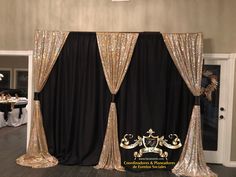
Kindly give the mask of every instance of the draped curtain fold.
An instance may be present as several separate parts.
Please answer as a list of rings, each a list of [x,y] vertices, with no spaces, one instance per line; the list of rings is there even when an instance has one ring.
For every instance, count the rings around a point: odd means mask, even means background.
[[[57,60],[43,89],[40,93],[40,99],[44,128],[47,140],[49,152],[57,158],[61,165],[80,165],[93,166],[97,164],[101,153],[108,121],[108,115],[111,99],[110,92],[106,82],[98,47],[96,33],[90,32],[70,32]],[[148,129],[152,128],[159,135],[167,136],[172,133],[176,133],[183,143],[184,142],[194,102],[194,98],[178,72],[169,54],[161,34],[158,32],[145,32],[139,34],[128,70],[115,99],[116,103],[118,119],[118,133],[119,141],[126,133],[130,133],[135,136],[144,135]],[[127,150],[120,148],[122,165],[126,161],[133,161],[133,151]],[[169,151],[168,160],[175,163],[179,158],[180,153],[180,149],[175,151]],[[143,169],[134,169],[130,166],[125,165],[126,170],[143,171]],[[169,170],[173,166],[168,166]]]
[[[175,167],[171,171],[177,175],[191,176],[198,177],[206,177],[217,176],[207,166],[203,152],[201,132],[200,108],[199,101],[199,97],[201,93],[201,83],[202,71],[203,59],[202,55],[203,47],[203,38],[202,33],[172,33],[164,33],[163,37],[169,52],[178,70],[186,84],[194,96],[196,101],[192,113],[188,131],[184,146],[179,160]]]
[[[43,126],[42,120],[42,116],[40,106],[40,102],[38,99],[38,94],[42,90],[53,67],[68,35],[68,32],[44,31],[37,30],[35,34],[35,45],[33,57],[34,76],[35,92],[35,97],[33,105],[33,115],[31,124],[30,136],[28,148],[26,154],[23,155],[16,160],[17,164],[24,166],[27,166],[35,168],[44,168],[54,166],[58,163],[57,159],[49,154],[48,151],[47,143]]]
[[[106,80],[110,91],[112,95],[112,101],[110,107],[106,132],[103,146],[98,165],[95,167],[99,169],[101,168],[106,169],[115,169],[121,171],[125,170],[124,169],[121,164],[121,160],[119,148],[118,133],[117,115],[116,106],[114,98],[120,87],[128,68],[138,36],[138,33],[97,33],[97,40],[103,68]]]
[[[118,139],[118,132],[117,113],[115,101],[115,96],[118,92],[129,66],[135,45],[139,34],[137,33],[97,33],[97,40],[103,69],[107,84],[112,95],[112,100],[110,107],[107,126],[102,150],[97,168],[124,170],[121,164],[121,160]],[[172,59],[186,84],[196,98],[200,97],[200,92],[202,69],[203,62],[202,55],[202,33],[169,34],[165,33],[163,37]],[[207,167],[203,153],[201,132],[200,111],[200,107],[197,103],[193,108],[187,136],[185,142],[183,150],[179,161],[172,171],[177,175],[193,176],[197,177],[210,176],[217,176]],[[35,87],[36,97],[38,97],[38,93],[41,92],[55,63],[69,32],[59,32],[37,31],[35,35],[34,64]],[[16,160],[19,165],[28,166],[35,168],[42,168],[54,166],[58,163],[57,159],[48,153],[48,148],[43,126],[42,117],[39,100],[35,97],[34,104],[34,113],[32,119],[31,133],[27,153]]]

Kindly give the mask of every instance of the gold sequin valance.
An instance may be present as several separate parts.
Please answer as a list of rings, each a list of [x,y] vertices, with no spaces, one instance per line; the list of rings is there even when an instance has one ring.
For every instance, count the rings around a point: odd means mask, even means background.
[[[164,33],[163,36],[166,45],[175,65],[182,77],[188,87],[194,96],[200,96],[201,92],[202,64],[203,66],[203,37],[202,33]],[[212,172],[206,164],[205,158],[203,152],[201,131],[201,127],[200,106],[195,105],[193,108],[187,135],[181,155],[180,159],[176,165],[172,170],[172,172],[179,176],[206,177],[218,176]]]
[[[114,95],[117,93],[123,80],[128,68],[138,36],[138,33],[97,33],[97,38],[103,69],[105,76],[110,92]],[[102,150],[100,157],[99,162],[96,168],[101,169],[99,168],[106,169],[115,169],[121,171],[125,171],[121,164],[121,159],[119,147],[117,116],[116,105],[113,101],[110,106],[108,121],[105,137]]]
[[[202,56],[203,48],[203,38],[202,33],[164,33],[163,36],[166,45],[175,65],[185,82],[188,87],[193,94],[195,96],[199,96],[201,92],[201,84],[202,70],[203,60]]]
[[[35,92],[40,92],[43,88],[54,65],[68,35],[68,32],[48,31],[36,31],[35,36],[35,45],[33,59],[34,82],[35,84]],[[52,156],[48,153],[48,148],[44,130],[42,121],[42,117],[39,100],[34,100],[33,111],[33,116],[31,122],[31,126],[29,143],[27,151],[25,155],[23,155],[16,160],[17,164],[24,166],[27,166],[35,168],[45,168],[55,166],[58,162],[56,158]]]

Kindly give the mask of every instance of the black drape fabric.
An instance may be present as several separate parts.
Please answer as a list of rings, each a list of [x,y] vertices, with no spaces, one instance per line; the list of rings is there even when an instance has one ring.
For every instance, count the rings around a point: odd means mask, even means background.
[[[102,148],[105,133],[110,101],[110,93],[107,86],[103,72],[98,49],[96,37],[96,33],[77,33],[74,32],[70,33],[54,66],[47,82],[44,88],[40,94],[40,98],[42,110],[44,126],[49,150],[49,152],[57,157],[61,164],[65,164],[70,165],[74,164],[89,165],[94,165],[98,162]]]
[[[74,32],[69,34],[66,42],[43,90],[40,94],[41,105],[46,136],[50,153],[56,156],[61,164],[67,164],[94,165],[98,163],[99,158],[102,148],[105,133],[110,102],[112,101],[112,96],[109,91],[105,80],[98,49],[96,37],[96,33],[86,33]],[[119,140],[127,133],[133,134],[135,137],[144,135],[151,128],[160,136],[164,136],[167,138],[169,134],[176,133],[184,143],[194,102],[194,98],[185,84],[177,70],[168,52],[160,33],[156,32],[154,33],[140,33],[139,37],[136,44],[131,62],[127,73],[119,91],[114,100],[117,104]],[[134,150],[125,150],[121,148],[121,152],[122,162],[134,160],[133,154]],[[168,160],[177,162],[181,149],[176,150],[168,151],[169,155]]]
[[[120,139],[126,134],[133,134],[136,139],[138,135],[140,136],[147,135],[147,131],[151,128],[156,132],[155,135],[164,136],[168,140],[168,135],[173,133],[178,135],[183,145],[187,132],[189,123],[194,102],[194,98],[176,68],[171,58],[163,40],[161,33],[153,32],[154,33],[140,33],[136,45],[128,71],[116,99],[119,124],[119,133]],[[132,162],[134,159],[133,153],[141,148],[139,147],[135,149],[129,150],[121,149],[122,159],[123,162]],[[170,162],[177,162],[181,152],[182,148],[175,150],[169,150],[166,148],[161,148],[169,153],[168,160]],[[158,154],[147,154],[143,156],[158,157]],[[174,166],[167,166],[168,170]],[[132,169],[137,171],[144,169]]]

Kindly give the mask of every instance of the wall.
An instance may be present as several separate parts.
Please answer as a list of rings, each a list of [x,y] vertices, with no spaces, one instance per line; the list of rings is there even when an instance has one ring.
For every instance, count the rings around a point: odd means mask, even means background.
[[[18,68],[21,69],[28,69],[28,57],[24,56],[0,56],[0,68],[11,68],[12,70],[12,80],[11,85],[13,86],[12,89],[14,86],[14,69]]]
[[[173,32],[196,32],[200,31],[204,33],[205,41],[204,51],[208,53],[231,53],[236,51],[236,26],[234,18],[236,13],[235,8],[236,4],[236,0],[131,0],[128,2],[113,2],[110,0],[54,0],[47,1],[43,0],[1,0],[0,11],[0,49],[19,50],[28,50],[33,48],[33,33],[35,29],[61,30],[76,31],[150,31]]]
[[[36,29],[58,30],[71,31],[150,31],[173,32],[203,32],[204,36],[204,53],[231,53],[236,52],[236,26],[235,19],[236,13],[235,9],[236,5],[236,0],[131,0],[128,2],[113,2],[110,0],[22,0],[1,0],[0,11],[0,50],[29,50],[33,48],[33,34]],[[236,155],[234,152],[231,159],[236,161]],[[234,143],[231,149],[236,149],[236,143]],[[234,128],[236,125],[236,112],[234,122]],[[236,136],[234,131],[234,138]]]

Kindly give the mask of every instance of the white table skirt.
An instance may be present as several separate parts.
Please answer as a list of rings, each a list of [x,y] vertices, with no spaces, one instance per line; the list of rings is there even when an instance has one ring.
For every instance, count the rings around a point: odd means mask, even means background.
[[[11,126],[16,127],[21,125],[27,123],[27,110],[26,108],[22,108],[22,111],[21,118],[19,118],[19,113],[20,109],[18,108],[13,109],[12,111],[8,113],[8,119],[6,122],[4,118],[4,113],[2,112],[0,112],[0,127],[9,126]]]
[[[2,112],[0,112],[0,128],[3,127],[7,126],[7,123],[4,118],[4,113]]]

